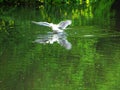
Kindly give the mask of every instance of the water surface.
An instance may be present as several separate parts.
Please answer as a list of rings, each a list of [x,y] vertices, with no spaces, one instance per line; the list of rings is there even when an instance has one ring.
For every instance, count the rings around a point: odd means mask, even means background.
[[[97,21],[96,18],[90,16],[86,18],[86,16],[77,13],[77,10],[69,8],[61,11],[62,7],[61,8],[51,8],[51,10],[47,9],[47,10],[41,7],[41,9],[25,8],[20,8],[0,9],[3,10],[2,16],[0,16],[1,22],[2,24],[0,30],[0,71],[0,89],[3,90],[119,90],[120,88],[119,83],[120,85],[120,79],[119,81],[120,73],[120,33],[116,30],[117,28],[114,24],[114,19],[107,19],[103,21],[107,23],[102,22],[102,17],[100,17],[101,21]],[[62,40],[65,41],[71,45],[69,49],[64,45],[56,42],[52,43],[45,43],[47,37],[47,40],[54,36],[51,29],[47,27],[39,26],[33,24],[30,22],[34,20],[37,21],[46,21],[56,23],[58,23],[63,20],[67,20],[68,19],[72,19],[72,24],[66,32],[65,30],[65,34],[59,35]],[[36,40],[40,40],[39,43],[33,42]],[[56,9],[59,11],[54,12]]]

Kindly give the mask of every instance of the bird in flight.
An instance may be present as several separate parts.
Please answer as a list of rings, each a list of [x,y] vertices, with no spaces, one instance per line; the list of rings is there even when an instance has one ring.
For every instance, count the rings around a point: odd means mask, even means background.
[[[65,20],[67,21],[62,21],[58,24],[56,24],[45,22],[40,22],[32,21],[32,23],[39,25],[51,27],[53,31],[54,32],[58,33],[59,32],[64,32],[64,31],[68,25],[69,25],[73,22],[71,20]]]

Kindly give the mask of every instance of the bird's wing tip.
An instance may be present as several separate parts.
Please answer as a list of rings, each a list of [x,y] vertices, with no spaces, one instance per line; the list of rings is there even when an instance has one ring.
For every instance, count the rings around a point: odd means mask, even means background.
[[[69,23],[70,25],[72,22],[72,20],[67,20]]]

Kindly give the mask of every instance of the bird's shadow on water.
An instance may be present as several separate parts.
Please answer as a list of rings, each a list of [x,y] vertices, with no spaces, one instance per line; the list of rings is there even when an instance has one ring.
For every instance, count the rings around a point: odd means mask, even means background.
[[[34,43],[45,44],[54,44],[54,42],[56,42],[68,50],[70,50],[72,48],[72,44],[67,40],[67,34],[64,32],[59,32],[55,33],[53,32],[49,32],[45,35],[40,34],[36,37],[38,38],[34,41],[33,40]]]

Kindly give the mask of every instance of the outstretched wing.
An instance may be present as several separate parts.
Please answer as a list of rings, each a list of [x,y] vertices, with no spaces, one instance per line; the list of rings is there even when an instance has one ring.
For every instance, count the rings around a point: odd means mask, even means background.
[[[59,27],[60,29],[64,29],[73,22],[70,20],[65,20],[67,21],[62,21],[59,23]]]
[[[40,22],[32,21],[32,23],[39,25],[46,26],[50,27],[50,23],[46,22]]]

